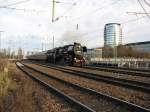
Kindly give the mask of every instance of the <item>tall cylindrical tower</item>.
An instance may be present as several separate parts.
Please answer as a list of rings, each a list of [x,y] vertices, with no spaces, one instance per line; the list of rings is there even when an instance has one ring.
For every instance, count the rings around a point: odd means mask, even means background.
[[[105,25],[104,34],[104,46],[107,46],[112,47],[117,46],[121,44],[122,44],[122,29],[120,24],[118,23],[110,23]]]

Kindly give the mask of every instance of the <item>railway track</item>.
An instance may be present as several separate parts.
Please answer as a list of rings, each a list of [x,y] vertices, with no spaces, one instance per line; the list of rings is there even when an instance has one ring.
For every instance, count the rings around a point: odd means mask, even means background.
[[[122,67],[108,66],[101,66],[103,65],[97,67],[111,68],[120,69],[124,70],[137,71],[146,72],[150,72],[150,70],[148,69],[144,69],[138,68],[140,69],[136,68],[132,68]],[[95,64],[94,66],[96,66]],[[91,66],[92,66],[92,65],[91,64]]]
[[[85,72],[81,71],[75,70],[70,69],[58,66],[53,66],[42,64],[40,64],[36,63],[36,64],[41,66],[50,68],[61,71],[67,73],[72,74],[70,75],[75,75],[91,79],[99,81],[101,81],[111,84],[122,86],[127,88],[134,89],[140,91],[147,92],[145,93],[150,93],[150,84],[148,83],[136,81],[124,79],[117,78],[108,76],[101,75],[92,73]]]
[[[56,81],[58,80],[53,77],[51,77],[41,72],[39,72],[35,70],[34,69],[22,64],[23,63],[16,63],[16,64],[18,67],[20,69],[35,81],[47,88],[47,90],[48,90],[56,95],[65,101],[71,104],[71,105],[75,105],[75,108],[78,110],[80,110],[84,112],[97,112],[93,110],[85,105],[74,99],[68,95],[67,95],[55,87],[53,85],[53,80],[55,85],[58,82],[55,82],[56,79]],[[61,87],[60,83],[58,86],[57,84],[58,88],[60,84]],[[50,79],[49,80],[49,81],[46,80]]]
[[[150,78],[150,70],[146,70],[134,69],[123,68],[115,67],[104,67],[102,66],[98,67],[88,66],[83,67],[89,69],[94,70],[105,71],[110,72],[119,73],[127,75],[131,75],[135,76],[146,77]]]
[[[29,70],[29,74],[30,73],[36,72],[36,77],[32,75],[31,76],[37,79],[38,76],[38,81],[40,81],[39,83],[46,84],[48,88],[48,85],[50,85],[54,87],[49,87],[59,91],[56,92],[64,91],[63,92],[63,94],[67,95],[71,99],[75,99],[76,102],[78,99],[78,105],[81,104],[83,105],[80,108],[82,107],[82,109],[86,112],[90,111],[93,112],[105,112],[107,111],[114,112],[112,111],[116,112],[120,111],[120,112],[124,111],[125,112],[150,112],[150,110],[134,104],[124,101],[114,97],[97,92],[94,90],[82,87],[76,84],[73,84],[55,77],[42,72],[42,71],[37,70],[31,67],[24,65],[23,64],[23,68],[25,68]],[[43,80],[47,82],[46,83],[42,81]],[[83,108],[87,107],[86,108],[85,111]],[[46,81],[46,80],[50,79],[48,80],[50,81]],[[119,105],[121,106],[116,106]],[[40,75],[37,75],[38,74]],[[39,79],[40,77],[40,80]],[[47,84],[48,83],[50,84]],[[63,96],[64,98],[64,95]]]

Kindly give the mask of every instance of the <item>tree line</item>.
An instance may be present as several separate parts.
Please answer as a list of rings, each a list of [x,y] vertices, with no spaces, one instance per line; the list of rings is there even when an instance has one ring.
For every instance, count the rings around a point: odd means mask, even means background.
[[[117,58],[150,58],[150,53],[148,52],[146,52],[138,50],[135,49],[130,46],[126,46],[120,45],[119,46],[113,47],[113,48],[109,46],[106,46],[102,48],[103,50],[102,49],[103,53],[103,58],[110,58],[114,57],[115,54]]]

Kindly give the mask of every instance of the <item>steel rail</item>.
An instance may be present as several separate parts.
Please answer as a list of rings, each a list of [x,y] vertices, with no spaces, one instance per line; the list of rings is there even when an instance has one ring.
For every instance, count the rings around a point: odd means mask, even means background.
[[[33,64],[37,64],[37,65],[50,68],[60,71],[67,73],[69,73],[71,75],[75,75],[83,77],[90,79],[96,80],[98,81],[102,81],[107,83],[116,85],[119,86],[117,85],[124,87],[137,90],[140,91],[147,92],[145,93],[150,93],[150,84],[148,83],[136,81],[124,79],[117,78],[108,76],[100,75],[92,73],[85,72],[81,71],[73,70],[66,68],[56,66],[52,66],[36,63]]]
[[[120,73],[128,75],[138,76],[142,77],[146,77],[150,78],[150,71],[143,71],[136,69],[137,70],[133,69],[134,70],[130,69],[125,68],[127,69],[120,68],[110,67],[100,67],[102,66],[98,67],[90,66],[84,66],[86,67],[82,67],[85,68],[95,70],[104,71],[118,73]]]
[[[80,85],[71,83],[55,77],[54,76],[50,76],[50,75],[42,71],[26,65],[25,64],[23,65],[31,69],[44,75],[48,77],[54,78],[58,80],[71,85],[78,88],[91,93],[96,95],[107,99],[108,100],[113,102],[126,108],[133,112],[150,112],[150,109],[148,109],[144,107],[131,103],[127,101],[125,101],[121,99],[117,98],[113,96],[107,95],[103,93],[95,91],[95,90],[89,88],[81,87]]]
[[[65,94],[56,88],[45,82],[35,76],[31,75],[33,74],[29,72],[22,68],[23,65],[24,66],[35,71],[38,71],[21,63],[16,63],[17,67],[21,70],[31,78],[48,89],[48,90],[52,90],[57,95],[61,98],[62,98],[69,103],[73,104],[71,105],[76,105],[78,109],[79,107],[80,111],[87,112],[97,112],[92,109],[88,107],[80,102],[69,96]],[[45,75],[47,76],[49,76],[43,73],[43,72],[38,72],[40,73]],[[20,66],[21,64],[22,66]]]

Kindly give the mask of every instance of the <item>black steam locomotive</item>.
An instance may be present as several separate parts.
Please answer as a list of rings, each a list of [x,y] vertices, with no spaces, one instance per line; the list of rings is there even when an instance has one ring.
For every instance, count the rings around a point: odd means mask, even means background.
[[[85,51],[86,53],[87,49],[85,46],[81,46],[81,44],[79,43],[73,43],[75,44],[66,45],[62,47],[55,48],[47,51],[42,52],[32,55],[27,56],[27,59],[31,60],[40,61],[44,61],[48,63],[59,64],[64,65],[68,65],[83,66],[85,64],[84,53]]]

